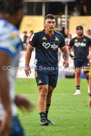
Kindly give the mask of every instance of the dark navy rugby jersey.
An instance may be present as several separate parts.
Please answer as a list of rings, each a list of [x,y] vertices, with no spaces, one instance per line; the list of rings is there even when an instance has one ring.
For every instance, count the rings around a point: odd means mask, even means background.
[[[76,58],[85,59],[86,59],[86,58],[89,54],[89,47],[91,44],[91,39],[87,38],[89,37],[83,36],[81,39],[77,37],[74,38],[70,41],[69,46],[73,47],[74,49],[74,54]]]
[[[61,48],[65,45],[64,36],[63,38],[62,34],[55,32],[54,33],[52,37],[49,37],[46,33],[45,31],[40,31],[42,32],[35,33],[33,37],[31,38],[29,43],[31,46],[36,48],[36,54],[35,58],[36,60],[36,64],[37,68],[42,67],[42,66],[45,67],[49,67],[49,70],[51,66],[52,67],[56,68],[58,65],[58,50],[59,46]]]

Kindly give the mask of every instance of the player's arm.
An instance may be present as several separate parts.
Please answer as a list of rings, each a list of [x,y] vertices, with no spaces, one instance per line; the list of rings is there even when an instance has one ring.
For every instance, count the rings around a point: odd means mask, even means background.
[[[71,46],[67,46],[69,56],[70,56],[72,47]]]
[[[72,39],[67,47],[68,53],[70,57],[74,60],[76,57],[71,54],[71,50],[73,46],[74,42],[73,44],[73,39]]]
[[[23,96],[16,94],[14,102],[15,102],[16,106],[20,108],[21,110],[25,111],[29,111],[30,112],[34,109],[35,105],[29,100]]]
[[[74,60],[75,58],[76,57],[72,55],[71,52],[72,47],[68,45],[67,47],[69,56]]]
[[[11,104],[9,90],[9,84],[8,75],[8,71],[7,66],[9,66],[11,62],[11,58],[9,54],[3,51],[0,51],[0,57],[1,55],[0,60],[0,100],[2,103],[5,111],[5,115],[2,121],[2,123],[0,129],[0,135],[2,135],[2,136],[6,133],[8,134],[11,128],[12,117],[11,116]]]
[[[29,76],[31,72],[29,65],[30,62],[33,49],[33,47],[32,47],[29,45],[28,45],[25,58],[25,72],[26,76]]]
[[[67,48],[66,46],[62,47],[61,49],[63,56],[64,61],[63,64],[66,68],[67,67],[69,66],[68,59],[69,58]]]

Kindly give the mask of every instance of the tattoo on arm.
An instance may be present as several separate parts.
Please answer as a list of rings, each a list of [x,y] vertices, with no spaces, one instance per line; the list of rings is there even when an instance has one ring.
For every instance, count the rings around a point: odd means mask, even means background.
[[[62,48],[63,59],[67,61],[68,61],[69,57],[68,52],[66,48],[64,48],[63,50]]]

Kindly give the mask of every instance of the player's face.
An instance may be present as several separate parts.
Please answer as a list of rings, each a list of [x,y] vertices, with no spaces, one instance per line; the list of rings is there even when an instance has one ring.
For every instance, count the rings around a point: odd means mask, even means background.
[[[45,28],[48,32],[53,32],[55,27],[55,19],[46,19],[44,24]]]
[[[82,36],[83,34],[83,30],[79,29],[77,30],[76,31],[78,36]]]

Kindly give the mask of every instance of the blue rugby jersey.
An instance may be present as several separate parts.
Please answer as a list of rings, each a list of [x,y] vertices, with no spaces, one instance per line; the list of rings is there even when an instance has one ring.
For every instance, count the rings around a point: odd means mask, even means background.
[[[35,61],[36,67],[38,71],[42,70],[43,71],[53,71],[57,70],[58,66],[58,48],[63,48],[61,47],[65,46],[64,36],[63,38],[62,34],[59,33],[54,31],[54,33],[51,37],[47,34],[46,33],[45,31],[40,31],[42,32],[35,33],[31,38],[29,42],[30,45],[34,48],[34,47],[36,48],[36,52]]]
[[[84,36],[81,38],[76,37],[71,40],[69,44],[69,46],[73,47],[74,49],[74,53],[75,57],[83,60],[86,59],[86,58],[89,54],[89,47],[91,44],[91,39],[90,39],[86,36]]]
[[[0,19],[0,51],[1,51],[5,52],[9,54],[11,58],[12,59],[11,64],[9,67],[5,67],[5,65],[1,68],[4,70],[8,69],[8,77],[10,86],[9,87],[10,91],[9,89],[10,92],[11,102],[12,116],[16,116],[17,113],[15,103],[14,105],[15,91],[15,79],[18,65],[19,61],[19,56],[20,56],[19,52],[21,47],[21,39],[19,37],[19,32],[17,28],[4,19]],[[2,120],[4,116],[5,112],[2,104],[0,100],[0,120]],[[4,57],[2,56],[0,56],[0,57]]]

